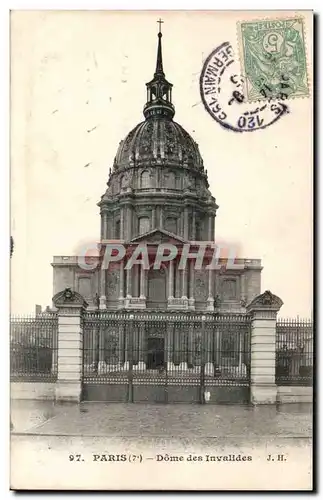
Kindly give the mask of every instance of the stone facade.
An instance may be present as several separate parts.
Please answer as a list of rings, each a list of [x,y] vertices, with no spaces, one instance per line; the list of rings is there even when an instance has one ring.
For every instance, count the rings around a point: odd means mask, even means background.
[[[104,294],[105,298],[105,307],[110,310],[119,309],[127,306],[126,298],[136,299],[134,303],[141,306],[138,299],[145,297],[146,301],[143,308],[160,309],[193,309],[197,311],[207,311],[211,301],[211,306],[220,312],[245,312],[245,305],[249,303],[260,293],[261,281],[261,261],[257,259],[238,259],[242,269],[231,271],[215,270],[210,273],[207,269],[195,270],[188,265],[186,281],[183,283],[182,271],[178,270],[178,261],[174,261],[170,279],[169,263],[159,271],[150,270],[141,272],[140,266],[134,266],[131,272],[125,270],[125,261],[118,263],[111,270],[101,271],[97,269],[87,272],[79,268],[76,257],[55,257],[53,262],[54,272],[54,294],[66,287],[70,287],[82,295],[87,300],[90,309],[96,308],[96,296]],[[186,297],[192,304],[183,305],[181,301],[182,297]],[[102,289],[100,285],[100,277],[104,283]],[[149,243],[149,237],[144,241]]]

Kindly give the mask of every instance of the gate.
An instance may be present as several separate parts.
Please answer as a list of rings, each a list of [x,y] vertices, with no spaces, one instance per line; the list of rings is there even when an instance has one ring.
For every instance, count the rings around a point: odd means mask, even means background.
[[[250,369],[250,318],[245,315],[230,315],[200,314],[119,312],[96,311],[86,313],[84,319],[83,365],[84,370],[83,385],[83,399],[91,401],[148,402],[165,403],[203,403],[207,401],[211,403],[249,403]]]

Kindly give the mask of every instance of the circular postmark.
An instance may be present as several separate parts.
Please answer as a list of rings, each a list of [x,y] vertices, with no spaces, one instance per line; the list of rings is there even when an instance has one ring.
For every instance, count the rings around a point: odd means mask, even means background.
[[[289,112],[284,98],[274,101],[270,98],[264,102],[248,103],[243,92],[243,78],[240,74],[239,62],[234,58],[234,51],[230,42],[224,42],[209,55],[204,64],[200,77],[200,92],[203,104],[208,113],[222,126],[228,129],[238,132],[250,132],[268,127],[278,121],[281,117]]]

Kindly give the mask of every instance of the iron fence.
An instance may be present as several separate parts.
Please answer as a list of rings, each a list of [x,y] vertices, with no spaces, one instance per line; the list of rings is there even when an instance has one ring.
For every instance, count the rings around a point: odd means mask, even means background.
[[[57,313],[42,313],[36,316],[15,316],[11,317],[10,333],[10,373],[12,381],[54,381],[57,377],[57,360],[58,348],[57,344],[58,332],[58,320]]]
[[[204,390],[208,387],[223,386],[249,386],[250,376],[250,318],[246,315],[214,315],[155,313],[113,313],[98,311],[84,314],[84,340],[83,345],[84,367],[84,384],[120,384],[128,387],[128,400],[132,399],[132,392],[135,386],[162,386],[166,393],[172,386],[191,387],[198,388],[199,397],[203,397]]]
[[[312,385],[313,381],[313,325],[311,320],[302,320],[298,319],[280,319],[277,321],[276,334],[276,385],[294,385],[307,386]]]

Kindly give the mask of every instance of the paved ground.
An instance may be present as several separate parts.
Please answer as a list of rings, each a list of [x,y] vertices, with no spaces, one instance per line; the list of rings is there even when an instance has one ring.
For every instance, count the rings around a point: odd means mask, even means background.
[[[311,405],[281,405],[277,407],[266,407],[228,406],[116,404],[86,403],[79,405],[29,401],[13,401],[11,411],[13,428],[11,441],[12,451],[12,483],[14,487],[23,487],[29,484],[34,487],[71,488],[163,488],[250,488],[289,489],[287,485],[308,489],[311,482],[311,444],[312,426]],[[244,462],[222,461],[208,462],[207,456],[250,456],[253,460]],[[121,454],[126,456],[126,462],[122,462]],[[170,456],[175,457],[173,461],[167,460]],[[284,455],[280,461],[278,455]],[[269,453],[273,459],[268,460]],[[193,460],[192,455],[199,457]]]
[[[42,401],[16,401],[12,402],[11,410],[13,429],[13,433],[24,433],[40,435],[85,436],[133,437],[193,437],[197,438],[206,437],[231,437],[256,436],[265,438],[276,437],[311,437],[312,420],[311,413],[311,405],[286,404],[278,406],[262,406],[256,407],[236,405],[193,405],[187,404],[169,405],[105,403],[59,404]]]

